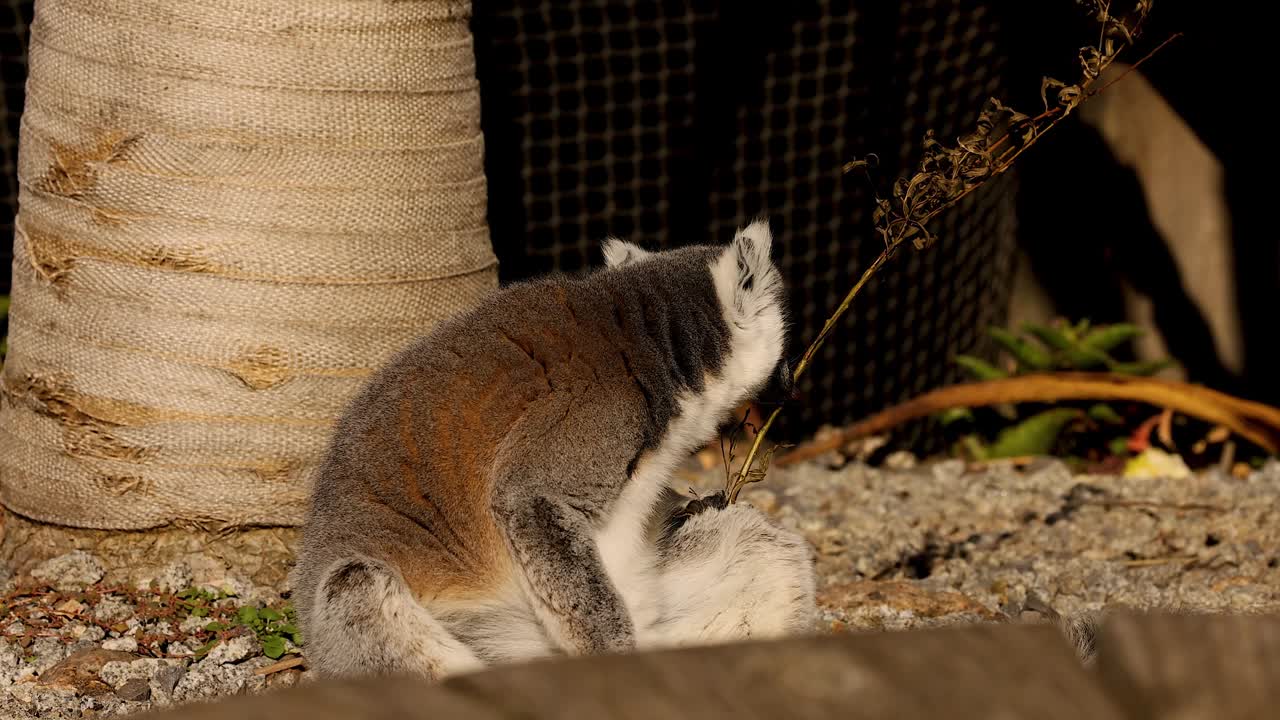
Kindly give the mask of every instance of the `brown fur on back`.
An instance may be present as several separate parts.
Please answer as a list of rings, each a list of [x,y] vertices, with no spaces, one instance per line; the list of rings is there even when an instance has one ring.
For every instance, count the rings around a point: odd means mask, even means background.
[[[737,233],[729,246],[694,246],[652,253],[614,239],[601,245],[608,267],[577,278],[547,277],[503,289],[406,348],[374,375],[340,421],[315,483],[294,579],[294,599],[312,667],[323,675],[409,673],[438,678],[498,663],[562,654],[615,654],[646,646],[773,633],[808,626],[813,604],[812,564],[801,539],[771,526],[757,511],[720,509],[660,537],[702,533],[694,549],[652,537],[669,519],[670,476],[682,458],[708,440],[739,403],[785,375],[786,308],[779,274],[769,256],[772,239],[766,222],[759,219]],[[730,553],[725,573],[707,565],[706,546]]]
[[[558,279],[513,286],[495,294],[471,312],[448,321],[392,359],[368,384],[336,429],[328,457],[318,473],[302,545],[295,602],[305,618],[323,576],[334,562],[358,554],[394,566],[420,602],[482,598],[509,584],[513,567],[507,543],[493,513],[495,482],[503,476],[536,485],[573,481],[582,492],[609,498],[626,479],[640,453],[655,444],[677,408],[675,397],[686,388],[700,388],[707,373],[718,369],[728,338],[708,266],[714,249],[671,252],[662,262],[630,270],[628,274],[598,273],[578,280]],[[579,476],[564,478],[557,468],[568,463]]]
[[[302,551],[320,554],[338,546],[393,562],[420,601],[481,595],[507,580],[512,563],[490,508],[498,454],[557,432],[559,423],[572,420],[581,397],[608,389],[621,394],[620,405],[643,408],[650,401],[635,375],[660,364],[680,364],[680,357],[664,360],[628,338],[627,326],[652,323],[652,309],[636,299],[616,296],[607,284],[576,282],[560,287],[516,286],[503,293],[503,303],[479,307],[475,313],[449,322],[392,361],[356,401],[356,410],[339,424],[329,458],[317,480],[311,511],[332,515],[337,506],[350,523],[309,523]],[[655,433],[639,421],[631,421],[628,434],[611,437],[619,476]]]

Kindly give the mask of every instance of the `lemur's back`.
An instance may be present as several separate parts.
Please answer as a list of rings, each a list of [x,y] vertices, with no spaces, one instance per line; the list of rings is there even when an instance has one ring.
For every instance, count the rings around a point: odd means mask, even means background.
[[[426,600],[484,595],[509,577],[510,559],[490,508],[496,466],[514,461],[548,468],[565,458],[537,458],[540,436],[585,430],[599,442],[581,449],[602,476],[624,477],[642,448],[653,443],[675,409],[672,400],[682,375],[699,374],[723,341],[716,332],[693,338],[682,327],[716,327],[720,320],[714,296],[704,292],[701,302],[683,286],[693,281],[656,271],[650,278],[595,276],[585,278],[548,280],[514,286],[493,295],[472,311],[445,323],[390,361],[353,403],[335,433],[335,441],[317,477],[303,551],[314,554],[312,568],[325,553],[347,554],[354,550],[394,562],[417,597]],[[315,578],[299,577],[300,597],[310,598]],[[670,293],[682,301],[672,306]]]
[[[628,651],[639,645],[775,633],[806,625],[814,589],[803,541],[775,527],[754,509],[702,503],[696,511],[668,484],[677,462],[713,436],[719,424],[772,377],[779,377],[786,330],[779,274],[769,259],[769,228],[760,221],[739,232],[728,246],[702,246],[652,253],[616,240],[604,245],[607,268],[577,279],[546,279],[508,288],[404,350],[375,375],[336,428],[327,459],[317,476],[296,571],[294,596],[312,664],[323,674],[412,672],[437,677],[496,663],[566,652],[574,654]]]

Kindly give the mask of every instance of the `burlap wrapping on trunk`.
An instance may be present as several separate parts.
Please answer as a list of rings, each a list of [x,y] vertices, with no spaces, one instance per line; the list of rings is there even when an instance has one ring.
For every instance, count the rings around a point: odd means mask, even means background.
[[[176,523],[221,527],[299,522],[310,478],[338,413],[371,371],[398,348],[496,286],[496,263],[488,238],[478,92],[467,2],[324,0],[41,0],[32,26],[28,91],[20,138],[20,212],[16,223],[13,301],[0,421],[0,502],[24,516],[65,525],[125,529]]]

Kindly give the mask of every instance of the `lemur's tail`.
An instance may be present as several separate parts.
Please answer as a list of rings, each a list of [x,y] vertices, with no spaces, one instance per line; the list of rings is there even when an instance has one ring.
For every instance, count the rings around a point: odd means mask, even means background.
[[[456,638],[415,599],[399,573],[385,563],[361,557],[347,557],[331,563],[315,585],[304,620],[305,651],[309,666],[320,675],[333,676],[384,674],[418,674],[434,679],[479,668],[483,665],[471,650]]]

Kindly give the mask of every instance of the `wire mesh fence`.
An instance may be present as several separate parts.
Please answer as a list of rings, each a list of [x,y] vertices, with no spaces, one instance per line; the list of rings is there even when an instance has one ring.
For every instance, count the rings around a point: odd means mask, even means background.
[[[999,39],[1004,30],[999,0],[909,0],[895,4],[824,0],[770,4],[765,8],[719,0],[561,0],[557,2],[496,0],[475,4],[473,24],[482,91],[492,236],[504,282],[552,271],[572,272],[599,263],[598,244],[607,235],[625,236],[653,248],[728,239],[734,228],[761,213],[771,217],[777,254],[790,288],[793,352],[800,351],[881,246],[870,225],[874,186],[864,177],[840,174],[844,161],[873,152],[879,156],[881,188],[911,166],[925,130],[951,136],[971,125],[983,101],[1003,88],[1010,63]],[[1012,177],[990,183],[938,222],[939,244],[926,253],[907,253],[869,286],[799,388],[804,402],[783,415],[778,437],[796,437],[825,422],[842,423],[955,377],[949,358],[955,351],[982,351],[984,326],[1000,320],[1007,306],[1015,231]],[[16,139],[23,102],[26,32],[33,12],[31,0],[7,0],[0,8],[0,51],[4,55],[3,232],[10,238],[16,201]],[[7,269],[12,247],[0,242]]]

